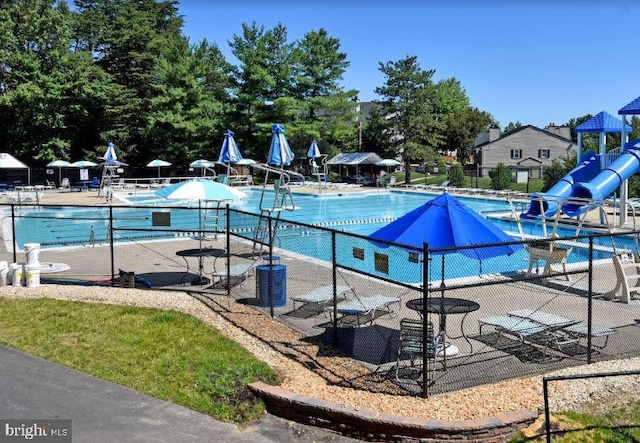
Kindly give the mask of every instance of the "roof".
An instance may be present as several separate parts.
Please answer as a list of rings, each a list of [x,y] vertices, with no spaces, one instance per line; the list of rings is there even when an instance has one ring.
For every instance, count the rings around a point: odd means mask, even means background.
[[[611,115],[603,111],[583,123],[575,128],[575,132],[590,133],[599,133],[622,132],[622,121]],[[631,133],[632,129],[631,126],[626,125],[626,131]]]
[[[29,169],[28,166],[17,159],[10,154],[6,153],[0,153],[0,168],[19,169]]]
[[[618,111],[618,114],[623,115],[633,115],[640,114],[640,97],[639,97],[634,100],[622,108]]]
[[[532,125],[526,125],[502,135],[496,140],[491,141],[487,141],[476,146],[474,148],[482,147],[493,144],[500,140],[503,140],[519,132],[523,131],[527,129],[531,129],[539,132],[547,136],[551,137],[574,144],[572,140],[566,138],[548,131],[544,130]]]
[[[374,164],[382,160],[382,159],[378,154],[370,152],[358,152],[356,153],[343,153],[339,154],[331,159],[326,163],[329,165],[353,165],[370,164]]]

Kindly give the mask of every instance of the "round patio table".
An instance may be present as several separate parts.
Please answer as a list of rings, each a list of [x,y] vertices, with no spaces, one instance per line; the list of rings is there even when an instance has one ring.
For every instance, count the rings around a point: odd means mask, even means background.
[[[480,305],[476,302],[469,300],[459,298],[445,297],[428,297],[426,308],[424,307],[423,298],[414,299],[406,302],[407,308],[417,311],[421,314],[425,312],[439,315],[439,333],[444,341],[445,338],[456,339],[463,338],[469,345],[471,353],[473,353],[473,346],[471,342],[466,336],[464,332],[464,322],[468,314],[479,309]],[[461,335],[456,336],[447,335],[446,322],[447,315],[463,314],[461,322]]]
[[[204,257],[214,257],[213,267],[215,272],[215,261],[220,257],[224,257],[226,253],[225,249],[215,248],[194,248],[192,249],[178,250],[175,255],[182,257],[185,261],[186,265],[186,271],[182,281],[189,273],[189,263],[187,258],[198,258],[199,276],[200,280],[196,284],[202,284],[209,281],[203,278],[204,264]]]

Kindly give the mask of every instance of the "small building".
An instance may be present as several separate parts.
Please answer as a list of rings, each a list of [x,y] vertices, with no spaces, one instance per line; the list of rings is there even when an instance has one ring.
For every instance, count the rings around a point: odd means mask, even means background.
[[[570,128],[566,126],[558,127],[552,126],[541,129],[531,125],[527,125],[505,134],[501,133],[500,129],[494,127],[487,133],[483,133],[478,135],[474,149],[478,152],[479,168],[479,176],[485,176],[500,163],[504,164],[514,176],[523,176],[522,171],[527,171],[528,178],[542,178],[543,167],[550,166],[553,160],[570,157],[576,154],[578,148],[571,138]]]
[[[375,164],[383,159],[378,154],[371,152],[356,152],[354,153],[341,153],[327,161],[327,165],[330,167],[337,167],[339,176],[342,177],[352,175],[356,176],[361,174],[370,178],[374,177],[376,169]]]

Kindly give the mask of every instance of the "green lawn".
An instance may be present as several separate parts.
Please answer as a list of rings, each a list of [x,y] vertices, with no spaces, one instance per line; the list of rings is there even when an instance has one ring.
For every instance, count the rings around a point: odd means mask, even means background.
[[[224,421],[243,422],[260,415],[264,409],[262,402],[253,397],[246,387],[248,383],[259,380],[272,384],[277,384],[279,374],[237,344],[193,317],[174,311],[43,299],[31,300],[0,299],[0,343],[80,371],[210,415]]]

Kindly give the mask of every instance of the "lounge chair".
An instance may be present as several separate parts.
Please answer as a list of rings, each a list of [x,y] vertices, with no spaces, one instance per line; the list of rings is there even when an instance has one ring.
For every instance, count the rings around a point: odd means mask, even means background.
[[[400,305],[400,300],[399,298],[382,295],[356,296],[354,298],[337,303],[337,305],[324,308],[333,316],[334,311],[342,316],[337,320],[348,324],[352,324],[359,327],[364,324],[373,324],[374,320],[382,315],[388,315],[393,318],[396,311],[392,310],[392,305],[397,304],[399,310]]]
[[[333,289],[334,289],[333,285],[327,285],[325,286],[318,287],[304,294],[298,295],[291,298],[293,302],[293,309],[296,310],[296,303],[302,303],[304,309],[310,308],[319,310],[317,312],[322,312],[327,307],[326,304],[333,302]],[[342,286],[338,285],[336,288],[336,293],[340,301],[345,298],[344,294],[351,289],[349,286]]]
[[[640,263],[636,261],[633,254],[625,253],[618,255],[613,255],[613,262],[616,275],[616,283],[615,287],[604,295],[605,300],[618,301],[625,303],[629,303],[635,298],[640,298]]]
[[[212,286],[217,287],[226,286],[226,281],[227,277],[230,277],[230,282],[232,286],[238,285],[242,286],[245,282],[255,270],[256,262],[249,263],[240,263],[231,265],[228,273],[226,267],[220,271],[214,270],[211,275],[214,281]]]

